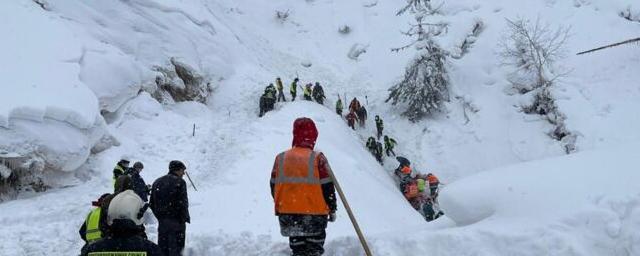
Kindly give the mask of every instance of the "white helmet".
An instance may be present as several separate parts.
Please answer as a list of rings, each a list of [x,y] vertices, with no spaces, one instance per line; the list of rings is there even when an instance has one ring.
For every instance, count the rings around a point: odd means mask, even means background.
[[[107,220],[109,225],[111,225],[115,219],[124,219],[131,220],[137,225],[142,225],[142,220],[138,218],[138,214],[143,207],[144,203],[140,197],[131,190],[125,190],[114,197],[111,201],[109,205],[108,212],[108,216]]]

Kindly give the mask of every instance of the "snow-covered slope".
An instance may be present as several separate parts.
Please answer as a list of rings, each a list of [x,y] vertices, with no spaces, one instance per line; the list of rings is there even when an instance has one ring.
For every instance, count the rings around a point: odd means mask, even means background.
[[[501,66],[495,53],[507,19],[522,17],[573,26],[567,58],[558,63],[574,70],[553,89],[560,109],[567,117],[566,126],[578,135],[578,151],[615,147],[622,142],[639,141],[640,116],[632,111],[640,107],[637,65],[640,55],[636,48],[622,47],[577,57],[571,53],[638,35],[640,23],[620,17],[621,11],[637,18],[640,6],[629,0],[532,1],[478,0],[446,1],[440,14],[429,19],[450,23],[448,32],[437,40],[452,53],[477,20],[485,25],[466,55],[448,62],[453,95],[444,115],[413,124],[398,115],[401,111],[384,103],[388,88],[400,78],[413,49],[394,54],[389,50],[408,42],[400,34],[412,17],[394,15],[403,2],[365,0],[193,1],[38,1],[19,0],[0,2],[0,32],[12,36],[0,43],[0,149],[14,151],[29,140],[35,148],[53,148],[56,154],[45,155],[46,159],[59,159],[54,169],[75,170],[75,174],[58,177],[60,185],[43,194],[23,194],[20,199],[0,204],[0,255],[69,255],[82,246],[76,231],[88,211],[90,201],[110,190],[112,166],[123,154],[144,162],[147,183],[164,174],[170,159],[185,160],[199,191],[190,190],[193,224],[188,227],[188,251],[193,255],[287,255],[286,240],[279,236],[268,190],[268,174],[275,154],[289,146],[292,119],[308,115],[316,120],[320,129],[319,149],[326,153],[345,190],[376,255],[635,255],[638,238],[629,231],[640,226],[632,216],[638,206],[638,188],[615,180],[636,181],[638,177],[627,169],[637,155],[628,147],[509,167],[479,175],[470,175],[511,164],[564,155],[561,145],[546,135],[551,126],[541,119],[518,112],[524,98],[507,94],[509,67]],[[373,124],[352,133],[330,109],[304,102],[280,104],[262,119],[257,119],[257,100],[265,85],[279,75],[287,84],[297,75],[304,82],[322,82],[331,107],[338,94],[365,102],[371,115],[380,114],[385,121],[385,132],[400,142],[396,152],[411,159],[416,170],[435,172],[446,184],[442,205],[455,221],[446,218],[427,224],[405,203],[388,174],[396,163],[388,158],[382,170],[363,149],[362,140],[373,134]],[[165,67],[172,56],[190,65],[214,84],[215,90],[207,105],[188,102],[163,106],[140,88],[153,87],[157,66]],[[328,255],[358,255],[362,252],[341,206],[338,222],[329,227]],[[615,160],[625,163],[610,181],[606,196],[599,196],[602,189],[588,173],[597,173],[598,159]],[[107,129],[121,145],[88,157],[89,151]],[[466,120],[458,95],[479,109]],[[367,46],[357,61],[346,57],[353,45]],[[285,22],[275,19],[276,10],[290,12]],[[342,25],[350,25],[352,32],[345,35],[337,32]],[[555,208],[540,210],[551,196]],[[155,239],[155,223],[148,224],[151,239]],[[106,125],[100,112],[109,113]],[[195,123],[197,136],[190,136]],[[529,192],[521,199],[517,192]]]

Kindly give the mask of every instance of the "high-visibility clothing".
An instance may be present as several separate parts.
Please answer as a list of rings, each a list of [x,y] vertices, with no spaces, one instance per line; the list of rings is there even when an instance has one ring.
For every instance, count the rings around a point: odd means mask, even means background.
[[[326,184],[331,182],[331,177],[320,179],[320,173],[318,167],[318,158],[319,154],[309,148],[295,147],[280,154],[276,163],[276,174],[274,178],[274,192],[275,210],[277,214],[295,214],[318,215],[325,215],[329,214],[330,210],[324,198],[321,185]]]
[[[304,91],[304,96],[306,96],[311,97],[311,87],[307,86],[305,86]]]
[[[102,233],[99,226],[100,225],[101,207],[97,207],[90,212],[85,222],[86,228],[86,241],[90,243],[98,240],[102,238]]]
[[[290,92],[293,94],[296,94],[297,92],[297,82],[295,81],[294,80],[291,84],[290,88]]]
[[[438,178],[434,175],[429,175],[427,178],[429,184],[431,185],[435,184],[438,184],[439,182]]]
[[[336,103],[336,109],[342,110],[343,108],[343,104],[341,100],[339,99]]]
[[[418,190],[419,192],[423,192],[424,191],[426,187],[425,180],[423,179],[417,179]]]
[[[411,169],[410,167],[406,166],[404,166],[401,170],[402,173],[405,174],[410,174],[412,170]]]
[[[112,183],[115,187],[115,182],[118,177],[118,176],[125,175],[125,169],[118,164],[117,164],[115,168],[114,169],[114,174]]]

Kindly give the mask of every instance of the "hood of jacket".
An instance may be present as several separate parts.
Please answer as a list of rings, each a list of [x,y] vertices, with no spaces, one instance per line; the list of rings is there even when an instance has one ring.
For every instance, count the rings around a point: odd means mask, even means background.
[[[293,137],[292,146],[297,147],[303,147],[313,149],[315,145],[318,135],[318,131],[316,127],[314,122],[309,118],[303,117],[295,120],[293,126]]]

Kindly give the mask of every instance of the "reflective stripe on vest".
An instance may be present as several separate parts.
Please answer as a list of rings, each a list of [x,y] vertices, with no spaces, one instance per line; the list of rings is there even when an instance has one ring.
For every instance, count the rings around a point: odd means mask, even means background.
[[[87,255],[89,256],[145,256],[149,255],[145,252],[92,252]]]
[[[100,230],[99,225],[101,213],[101,209],[102,208],[98,207],[97,208],[92,210],[87,217],[86,224],[86,239],[89,243],[93,242],[102,238],[102,234]]]
[[[294,148],[278,155],[276,177],[272,180],[275,186],[274,190],[275,212],[282,214],[297,214],[320,215],[325,215],[329,213],[329,207],[325,201],[321,186],[332,181],[330,177],[320,179],[318,167],[316,163],[317,159],[317,153],[312,150],[300,148]],[[307,156],[307,151],[310,151]]]

